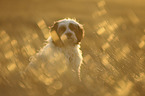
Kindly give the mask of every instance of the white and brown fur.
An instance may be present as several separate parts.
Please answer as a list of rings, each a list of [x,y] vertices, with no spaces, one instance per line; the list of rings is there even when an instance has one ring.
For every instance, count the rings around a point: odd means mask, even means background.
[[[81,64],[83,59],[81,50],[80,49],[80,43],[82,39],[84,36],[84,31],[83,26],[76,21],[76,20],[67,18],[69,19],[64,19],[54,22],[54,25],[52,26],[50,31],[51,35],[48,39],[48,43],[31,59],[30,65],[34,68],[30,70],[33,72],[34,72],[34,74],[38,75],[38,76],[43,74],[44,73],[49,77],[55,78],[64,73],[68,71],[67,70],[74,72],[74,74],[78,74],[74,76],[77,76],[79,73]],[[55,36],[54,34],[55,31]]]

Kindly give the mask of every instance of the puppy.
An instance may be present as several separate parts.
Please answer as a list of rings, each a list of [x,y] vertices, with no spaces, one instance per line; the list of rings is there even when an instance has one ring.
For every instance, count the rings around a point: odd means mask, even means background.
[[[48,78],[53,80],[66,73],[70,72],[72,74],[76,74],[72,76],[77,76],[79,75],[80,67],[82,63],[83,58],[82,57],[82,53],[80,49],[80,43],[84,36],[84,30],[82,25],[75,20],[73,19],[67,18],[69,19],[64,19],[54,22],[54,24],[51,28],[50,26],[50,32],[51,36],[47,39],[48,43],[34,56],[31,59],[28,70],[32,73],[42,81],[46,84],[48,85],[50,82],[48,84]]]

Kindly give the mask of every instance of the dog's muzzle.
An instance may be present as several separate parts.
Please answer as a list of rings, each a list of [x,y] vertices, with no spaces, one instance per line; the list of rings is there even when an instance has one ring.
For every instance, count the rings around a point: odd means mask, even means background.
[[[67,37],[67,39],[72,39],[72,36],[73,34],[69,32],[65,34]]]

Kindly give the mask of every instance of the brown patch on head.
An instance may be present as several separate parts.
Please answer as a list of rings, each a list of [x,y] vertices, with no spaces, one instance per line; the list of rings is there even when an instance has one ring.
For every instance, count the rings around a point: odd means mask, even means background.
[[[75,32],[76,38],[77,36],[78,42],[77,43],[81,42],[81,41],[84,37],[84,29],[82,25],[80,24],[76,24],[70,23],[69,26],[70,29]]]
[[[59,35],[60,37],[66,30],[66,26],[62,25],[63,26],[59,26],[59,29],[58,27],[57,32]]]

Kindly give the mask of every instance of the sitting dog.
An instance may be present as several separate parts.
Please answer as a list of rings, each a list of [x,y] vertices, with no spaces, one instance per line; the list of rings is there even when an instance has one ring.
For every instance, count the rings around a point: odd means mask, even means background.
[[[29,65],[30,67],[28,68],[31,73],[32,73],[47,85],[50,83],[49,80],[50,78],[54,80],[56,78],[57,78],[66,72],[73,72],[70,74],[76,74],[73,76],[78,76],[80,72],[80,67],[82,63],[83,58],[82,57],[82,53],[80,49],[80,43],[84,36],[84,30],[82,25],[75,20],[73,19],[67,18],[69,19],[64,19],[54,22],[54,24],[51,28],[50,26],[50,32],[51,36],[47,39],[48,43],[34,56],[33,56]]]

